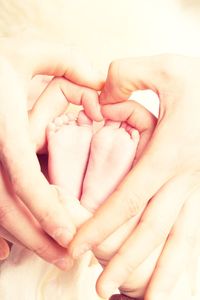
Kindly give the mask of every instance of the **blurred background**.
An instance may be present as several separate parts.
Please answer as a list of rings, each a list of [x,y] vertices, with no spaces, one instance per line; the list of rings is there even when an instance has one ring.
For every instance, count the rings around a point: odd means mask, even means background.
[[[200,26],[199,15],[200,17],[200,1],[196,0],[105,0],[25,0],[0,0],[0,36],[5,36],[32,28],[35,28],[44,33],[49,37],[81,48],[84,53],[89,57],[93,64],[102,70],[107,69],[108,63],[114,59],[127,56],[137,56],[168,52],[172,52],[195,55],[200,55],[200,44],[199,40]]]

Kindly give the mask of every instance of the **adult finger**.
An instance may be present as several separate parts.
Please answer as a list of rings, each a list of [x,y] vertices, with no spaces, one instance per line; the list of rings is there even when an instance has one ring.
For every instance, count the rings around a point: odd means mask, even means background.
[[[177,221],[171,231],[166,242],[163,252],[160,257],[157,264],[155,269],[146,294],[146,299],[168,299],[168,296],[175,287],[176,283],[181,276],[184,271],[189,273],[189,267],[192,262],[193,252],[196,246],[197,240],[198,240],[199,222],[200,217],[199,190],[193,193],[185,204],[179,216]]]
[[[9,256],[10,250],[8,243],[1,237],[0,238],[0,260],[4,260],[5,259]]]
[[[0,107],[1,116],[0,121],[0,157],[2,162],[11,182],[13,188],[16,194],[27,206],[46,232],[52,236],[58,243],[65,246],[75,233],[75,227],[70,219],[70,216],[64,211],[55,189],[51,187],[46,179],[40,170],[40,166],[36,155],[34,146],[31,140],[29,130],[29,124],[26,106],[26,96],[21,83],[21,79],[17,76],[15,71],[7,62],[3,61],[0,65],[1,82],[0,83],[0,96],[1,100]],[[9,88],[12,84],[12,89]]]
[[[138,160],[149,141],[152,135],[154,130],[157,123],[157,118],[151,113],[143,106],[135,101],[131,100],[132,101],[127,101],[124,103],[120,103],[109,105],[104,105],[102,108],[102,113],[104,117],[104,118],[114,120],[112,121],[126,122],[132,127],[138,130],[140,137],[139,144],[137,150],[135,161],[137,161]]]
[[[101,90],[104,80],[103,76],[93,68],[85,57],[77,48],[68,46],[64,44],[47,41],[44,36],[39,36],[37,33],[29,36],[20,36],[20,35],[10,38],[4,38],[4,39],[1,45],[1,54],[9,58],[15,68],[23,71],[25,75],[32,77],[33,75],[40,74],[58,76],[62,76],[75,83],[97,90]],[[15,45],[13,50],[13,44]]]
[[[62,77],[54,77],[40,96],[33,107],[29,114],[31,130],[32,137],[36,145],[36,149],[40,149],[43,147],[45,140],[45,134],[46,128],[48,124],[52,119],[56,117],[65,111],[69,103],[77,105],[81,105],[84,107],[85,111],[89,118],[95,119],[94,111],[97,111],[99,109],[100,114],[100,109],[98,101],[98,95],[96,91],[90,89],[85,87],[79,86],[67,80]]]
[[[86,63],[78,56],[74,55],[74,51],[66,47],[34,40],[34,42],[27,43],[27,41],[17,40],[15,44],[16,51],[12,51],[13,40],[8,40],[7,45],[5,42],[1,49],[2,55],[9,58],[10,63],[3,61],[1,65],[1,74],[3,79],[1,83],[1,137],[0,141],[2,162],[9,176],[16,194],[21,198],[40,223],[44,230],[60,244],[65,247],[71,239],[75,232],[75,227],[67,214],[63,211],[62,206],[57,197],[56,191],[50,187],[47,181],[41,173],[37,158],[35,154],[35,150],[29,135],[29,129],[27,113],[26,93],[24,87],[26,88],[27,80],[37,73],[44,73],[52,75],[65,76],[71,80],[98,89],[102,84],[93,73]],[[74,71],[79,64],[80,66],[80,71]],[[23,163],[19,158],[23,154]],[[37,185],[38,189],[33,188]],[[28,170],[29,176],[26,175]],[[12,86],[12,91],[9,87]]]
[[[158,194],[151,201],[145,211],[136,229],[131,236],[123,245],[118,252],[110,262],[100,277],[97,284],[97,288],[101,296],[106,297],[113,293],[113,291],[124,283],[135,268],[137,268],[145,259],[148,256],[152,253],[154,249],[161,245],[166,239],[182,207],[183,203],[197,184],[191,177],[186,174],[178,176],[172,180],[162,188]],[[174,201],[174,195],[176,195],[176,201]],[[171,208],[173,205],[173,211]],[[123,270],[121,267],[123,264]]]
[[[37,100],[44,91],[46,87],[52,79],[52,76],[40,75],[36,75],[31,79],[29,84],[28,87],[28,98],[27,96],[28,102],[28,110],[31,110]]]
[[[1,78],[2,78],[0,89],[1,97],[1,125],[1,140],[0,138],[1,158],[2,162],[9,176],[15,192],[26,204],[45,230],[61,245],[65,246],[72,237],[75,231],[75,228],[70,220],[70,217],[64,212],[57,196],[57,192],[51,188],[41,172],[29,134],[27,111],[26,95],[27,79],[31,78],[34,74],[43,73],[54,75],[66,76],[80,84],[83,84],[98,88],[101,84],[98,78],[87,69],[85,63],[74,55],[74,52],[63,46],[55,45],[36,40],[32,41],[30,37],[30,42],[15,39],[15,49],[13,52],[13,43],[12,39],[5,41],[1,48],[1,53],[9,62],[2,59],[0,67]],[[74,71],[77,65],[80,65],[80,71]],[[23,155],[23,161],[18,159]],[[26,175],[28,170],[29,176]]]
[[[48,123],[65,111],[68,107],[68,103],[67,99],[63,93],[62,89],[60,88],[61,82],[66,80],[63,78],[55,78],[51,80],[51,81],[40,95],[30,111],[29,112],[29,116],[31,136],[33,140],[33,142],[36,146],[36,151],[40,151],[46,144],[46,130]]]
[[[63,77],[79,85],[91,88],[95,90],[99,90],[103,87],[104,80],[103,76],[95,70],[82,54],[78,50],[73,47],[68,47],[62,44],[48,42],[44,39],[32,37],[26,38],[18,36],[19,37],[10,38],[4,41],[1,51],[1,54],[9,58],[9,61],[17,71],[25,82],[24,83],[27,89],[27,80],[38,74],[50,75],[54,76]],[[100,112],[99,106],[91,106],[96,109],[92,113],[94,121],[101,121],[102,119]],[[15,43],[14,52],[11,44]]]
[[[5,176],[0,178],[0,189],[2,197],[0,203],[0,223],[4,230],[3,234],[9,233],[8,238],[11,238],[13,243],[16,242],[22,244],[22,245],[38,254],[40,257],[51,263],[57,264],[56,265],[61,268],[64,268],[64,259],[66,255],[66,250],[58,245],[43,231],[38,223],[22,202],[17,198],[13,192],[8,180]],[[12,221],[15,220],[15,222]],[[12,238],[13,236],[14,240]]]
[[[1,226],[0,227],[0,234],[2,238],[12,244],[22,245],[17,239],[4,228]]]

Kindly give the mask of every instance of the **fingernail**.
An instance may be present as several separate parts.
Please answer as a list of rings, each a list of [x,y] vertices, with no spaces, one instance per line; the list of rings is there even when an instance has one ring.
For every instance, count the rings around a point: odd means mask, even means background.
[[[72,255],[73,259],[77,259],[78,258],[91,248],[89,246],[88,244],[84,244],[78,247],[73,250]]]
[[[58,268],[64,271],[71,269],[73,265],[73,260],[70,258],[63,258],[59,259],[53,263],[58,267]]]
[[[54,234],[53,238],[62,246],[64,247],[68,246],[69,242],[73,239],[74,233],[70,231],[65,228],[58,228],[54,233]]]

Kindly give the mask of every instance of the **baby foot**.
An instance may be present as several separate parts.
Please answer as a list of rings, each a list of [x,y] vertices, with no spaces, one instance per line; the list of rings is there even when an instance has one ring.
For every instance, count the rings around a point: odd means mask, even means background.
[[[92,131],[91,121],[81,112],[76,122],[76,117],[72,115],[63,116],[55,120],[55,122],[49,126],[47,134],[49,155],[49,175],[51,182],[65,189],[67,194],[78,195],[83,190],[81,200],[90,211],[94,211],[109,195],[132,167],[139,138],[139,133],[125,123],[119,123],[108,121],[105,126],[96,132],[93,137],[91,143]],[[129,236],[139,220],[140,215],[130,220],[120,228],[94,250],[94,253],[104,268],[107,264],[116,251],[125,240]],[[138,288],[134,291],[134,295],[142,295],[154,267],[157,256],[148,258],[145,263],[133,272],[130,277],[128,282],[121,288],[129,289],[133,286]],[[91,214],[76,201],[68,199],[65,203],[76,225],[79,227]],[[89,153],[90,143],[91,142],[90,156],[86,174],[85,170]],[[83,189],[81,182],[84,177],[85,174]]]
[[[139,139],[139,133],[130,126],[125,123],[107,121],[104,127],[97,131],[92,138],[89,160],[86,173],[83,184],[81,199],[81,204],[93,213],[100,205],[115,189],[121,181],[127,174],[132,167],[138,143]]]
[[[60,117],[56,118],[54,122],[50,124],[47,130],[48,148],[49,155],[48,162],[48,169],[50,182],[64,188],[68,194],[75,197],[79,199],[81,194],[82,183],[88,159],[92,134],[92,124],[91,120],[87,117],[83,111],[82,111],[77,115],[70,113],[63,115]]]

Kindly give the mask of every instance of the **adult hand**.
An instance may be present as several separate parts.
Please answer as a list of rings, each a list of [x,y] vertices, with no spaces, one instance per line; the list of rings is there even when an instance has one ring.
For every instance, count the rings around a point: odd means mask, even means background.
[[[143,215],[134,231],[110,262],[100,277],[97,287],[100,294],[104,297],[110,296],[116,288],[121,286],[126,280],[131,272],[144,261],[146,257],[152,253],[155,248],[165,243],[164,247],[146,293],[146,299],[165,299],[173,287],[190,257],[199,236],[199,224],[200,204],[199,200],[200,138],[200,123],[199,118],[200,104],[199,100],[200,96],[199,87],[200,59],[171,55],[163,55],[143,58],[119,60],[111,64],[108,74],[107,80],[100,98],[101,103],[105,105],[102,110],[104,117],[114,120],[121,120],[121,107],[119,102],[127,100],[133,91],[138,90],[150,89],[159,95],[160,107],[158,122],[152,136],[147,131],[143,131],[137,121],[137,109],[135,113],[135,126],[140,132],[141,140],[138,151],[137,162],[130,174],[123,181],[118,188],[99,209],[90,220],[85,223],[79,230],[70,246],[69,252],[75,258],[89,249],[98,245],[107,237],[130,218],[138,214],[146,206]]]
[[[36,153],[36,148],[42,147],[46,124],[48,120],[60,114],[67,106],[68,101],[76,104],[83,105],[89,116],[98,122],[102,118],[99,107],[97,90],[101,88],[102,82],[100,77],[81,56],[76,54],[75,50],[60,44],[56,44],[39,39],[31,37],[1,38],[0,43],[0,157],[2,165],[1,172],[9,178],[9,183],[5,178],[1,180],[1,190],[9,195],[2,197],[0,204],[0,217],[1,233],[8,232],[11,237],[20,243],[25,244],[31,249],[50,262],[57,261],[58,256],[64,253],[55,242],[65,247],[74,235],[75,227],[63,207],[54,188],[50,186],[41,172]],[[31,78],[38,74],[57,76],[49,84],[48,88],[40,96],[30,112],[31,126],[29,122],[27,104],[28,87]],[[42,121],[35,131],[34,139],[31,135],[34,121],[40,113],[43,114]],[[49,89],[54,90],[53,99],[50,98]],[[12,202],[10,195],[14,197]],[[27,217],[31,214],[32,218]]]

